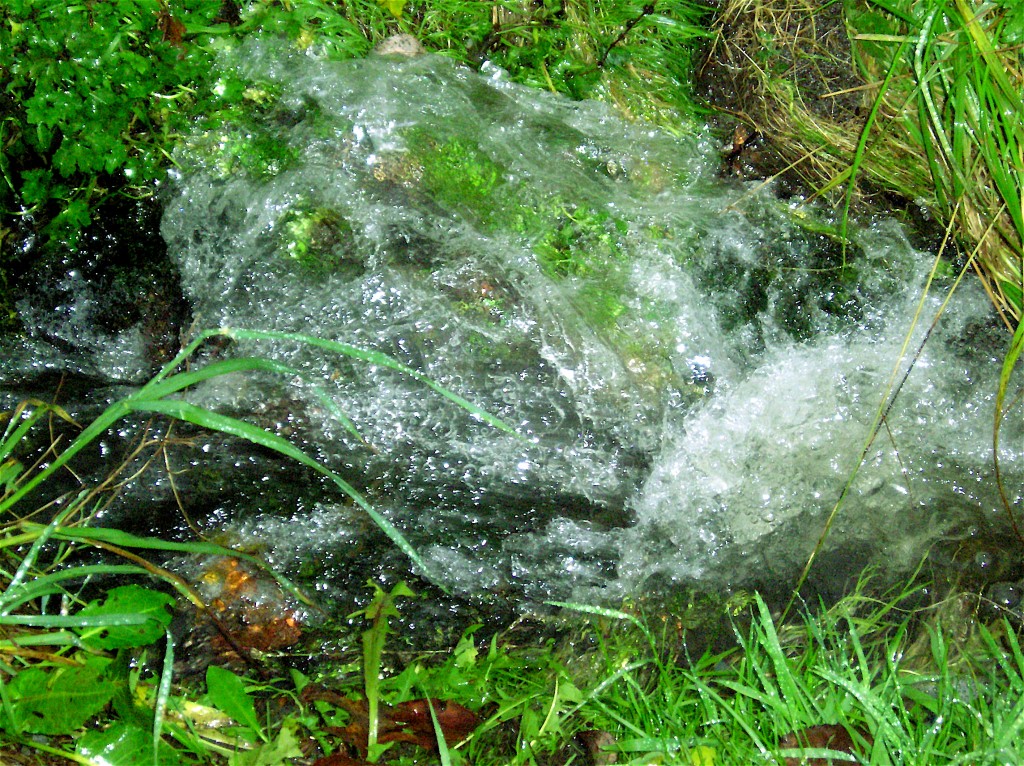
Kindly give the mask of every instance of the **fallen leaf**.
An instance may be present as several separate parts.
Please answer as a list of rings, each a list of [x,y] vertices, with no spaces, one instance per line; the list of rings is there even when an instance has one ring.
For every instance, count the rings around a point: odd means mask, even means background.
[[[417,699],[391,706],[381,705],[378,714],[378,743],[405,742],[433,751],[439,748],[427,699]],[[368,706],[366,700],[354,700],[318,685],[310,685],[303,690],[301,698],[304,703],[319,701],[326,702],[347,712],[350,720],[345,727],[323,727],[325,731],[338,737],[365,758],[367,750],[369,725]],[[446,743],[455,744],[470,734],[480,724],[476,714],[456,702],[430,698],[429,703],[433,708]]]
[[[355,759],[343,754],[338,753],[320,758],[313,762],[311,766],[370,766],[367,761],[359,759]]]
[[[791,732],[780,739],[780,747],[784,749],[826,749],[858,756],[860,748],[846,728],[838,724],[824,724],[806,728],[796,732]],[[797,756],[784,758],[786,766],[828,766],[834,762],[830,758],[805,758]],[[861,729],[855,730],[860,737],[869,747],[873,742],[872,735]]]
[[[615,737],[608,732],[600,730],[585,730],[580,732],[575,736],[584,749],[588,758],[588,763],[592,766],[608,766],[617,762],[617,753],[608,750],[616,744]]]
[[[400,703],[388,709],[387,716],[396,724],[404,728],[411,728],[417,733],[429,736],[431,740],[431,748],[436,749],[437,745],[436,735],[428,704],[432,705],[442,734],[446,743],[455,744],[466,738],[479,724],[478,716],[457,702],[433,699],[421,699]]]
[[[158,27],[162,34],[162,41],[171,43],[171,45],[181,47],[183,35],[186,31],[185,25],[165,8],[158,11]]]

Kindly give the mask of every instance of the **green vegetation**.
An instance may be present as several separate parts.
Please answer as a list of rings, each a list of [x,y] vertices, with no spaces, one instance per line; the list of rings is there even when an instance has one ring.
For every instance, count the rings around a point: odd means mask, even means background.
[[[423,571],[430,569],[397,530],[342,478],[275,434],[186,403],[178,394],[214,376],[244,371],[299,376],[297,371],[254,357],[181,370],[209,333],[189,345],[148,384],[111,406],[72,441],[30,465],[21,449],[52,418],[72,420],[58,407],[30,401],[8,414],[0,450],[0,743],[86,764],[284,764],[325,754],[337,764],[382,760],[413,764],[432,751],[442,763],[507,764],[598,762],[615,752],[620,763],[798,763],[803,756],[875,763],[1014,763],[1022,759],[1024,657],[1018,639],[1019,615],[986,615],[973,595],[954,593],[925,612],[902,613],[905,593],[876,601],[864,590],[795,624],[777,621],[759,597],[749,611],[730,611],[736,646],[689,654],[688,635],[659,615],[560,604],[574,619],[561,637],[539,643],[513,628],[482,641],[473,628],[445,655],[396,659],[388,650],[408,587],[373,588],[360,650],[321,678],[257,659],[242,673],[211,665],[202,688],[175,680],[171,606],[188,603],[203,614],[211,609],[191,583],[146,558],[160,554],[228,557],[260,567],[252,556],[205,542],[171,543],[89,525],[107,489],[85,487],[67,497],[46,496],[49,481],[120,419],[145,412],[239,435],[325,475]],[[508,69],[515,80],[580,98],[598,97],[670,129],[690,115],[691,50],[705,9],[687,1],[538,3],[261,1],[242,8],[228,0],[121,0],[70,5],[53,0],[10,0],[0,11],[0,174],[0,302],[16,238],[39,234],[55,248],[67,248],[106,194],[149,195],[168,170],[175,145],[198,121],[223,148],[221,173],[267,175],[295,160],[294,153],[259,134],[222,133],[227,118],[241,109],[273,107],[273,93],[217,75],[216,54],[254,32],[274,33],[335,58],[363,55],[391,32],[413,32],[429,48],[474,65],[485,57]],[[784,100],[788,129],[769,121],[823,190],[866,177],[871,185],[925,200],[937,219],[953,221],[998,305],[1016,332],[1001,382],[1000,404],[1024,344],[1021,83],[1018,48],[1024,36],[1024,16],[1014,3],[994,3],[981,16],[962,0],[856,6],[854,54],[870,84],[862,104],[867,123],[828,124],[802,106],[778,54],[789,49],[793,7],[736,4],[751,16],[765,79],[752,95],[771,104]],[[552,278],[584,279],[602,329],[612,328],[627,306],[604,277],[624,255],[624,224],[580,201],[555,196],[510,217]],[[471,146],[454,141],[421,152],[413,175],[438,202],[486,216],[479,200],[501,193],[498,169]],[[339,214],[310,203],[283,222],[282,252],[312,272],[351,268],[351,230]],[[504,429],[494,418],[385,357],[330,341],[269,333],[222,331],[230,339],[299,341],[414,377],[482,420]],[[102,564],[84,556],[94,548],[113,555]],[[355,427],[323,397],[321,402],[355,433]],[[288,582],[273,576],[295,599],[305,598]],[[0,322],[14,313],[2,302]]]
[[[135,585],[105,589],[104,597],[82,604],[90,581],[102,578],[153,578],[209,616],[210,610],[194,587],[178,575],[146,560],[141,552],[158,551],[259,562],[249,555],[206,542],[174,543],[90,525],[123,465],[103,485],[44,499],[57,475],[72,468],[74,458],[121,420],[136,414],[154,414],[241,437],[323,474],[373,521],[423,573],[430,569],[399,531],[340,476],[281,437],[238,419],[190,404],[178,396],[193,386],[224,375],[256,372],[303,377],[297,370],[259,358],[247,357],[212,362],[196,371],[178,371],[204,343],[214,338],[242,341],[288,341],[311,344],[338,355],[414,377],[476,417],[505,432],[511,429],[485,412],[384,355],[325,340],[294,334],[237,330],[203,332],[147,384],[107,408],[62,450],[54,443],[45,452],[54,451],[49,461],[31,454],[30,437],[55,417],[77,426],[62,409],[36,401],[25,402],[5,416],[6,426],[0,441],[0,585],[0,655],[0,727],[15,741],[36,734],[59,735],[74,733],[112,704],[119,719],[117,727],[82,737],[78,748],[97,753],[107,748],[127,748],[124,763],[135,762],[145,730],[152,731],[153,762],[178,762],[177,752],[164,756],[160,738],[172,679],[174,641],[168,629],[174,597]],[[146,712],[139,713],[137,690],[141,675],[124,651],[144,649],[163,637],[162,667]],[[96,547],[130,563],[81,563],[84,549]],[[323,406],[358,437],[355,427],[324,394]],[[194,753],[206,750],[185,732],[170,733]],[[286,581],[277,577],[283,588],[302,601],[307,600]],[[31,501],[40,507],[24,509]]]
[[[813,757],[865,763],[1014,763],[1023,756],[1019,735],[1024,713],[1024,657],[1017,636],[1017,614],[999,614],[970,593],[953,593],[925,609],[901,610],[921,587],[872,598],[866,584],[831,608],[782,624],[759,597],[717,608],[721,625],[734,639],[692,654],[686,606],[671,619],[575,604],[552,604],[564,611],[559,630],[513,628],[485,639],[474,625],[449,652],[398,659],[390,623],[413,593],[403,582],[386,591],[370,583],[375,596],[352,618],[365,617],[363,638],[313,677],[272,660],[257,661],[244,672],[211,665],[205,672],[205,689],[173,683],[170,674],[175,652],[166,594],[135,585],[114,588],[87,604],[48,616],[35,611],[46,595],[62,594],[74,606],[75,580],[102,574],[143,574],[146,568],[125,565],[54,570],[33,584],[14,576],[1,596],[3,672],[16,674],[1,685],[0,727],[7,741],[85,764],[290,764],[321,757],[320,766],[372,763],[533,764],[577,762],[618,763],[743,764],[757,761],[796,764]],[[81,530],[51,524],[49,539],[70,544]],[[134,548],[153,546],[117,532],[111,539]],[[714,613],[703,603],[700,620]]]
[[[0,107],[4,182],[0,202],[5,213],[44,219],[50,236],[68,237],[89,221],[89,208],[112,186],[140,194],[167,169],[164,155],[172,146],[174,137],[187,127],[191,109],[210,109],[209,100],[198,101],[193,85],[212,68],[212,50],[183,45],[182,18],[194,29],[211,24],[221,4],[207,0],[184,2],[174,16],[159,2],[126,1],[72,6],[58,1],[14,0],[0,12],[0,71],[4,71],[5,89]]]
[[[856,49],[866,73],[887,73],[874,96],[880,112],[890,119],[881,129],[895,133],[912,145],[929,171],[932,188],[926,190],[943,220],[952,220],[978,266],[978,270],[996,305],[1006,313],[1008,324],[1024,317],[1024,213],[1022,209],[1024,186],[1024,130],[1019,116],[1024,110],[1021,92],[1024,77],[1017,48],[1024,37],[1024,17],[1014,4],[1000,4],[982,12],[962,0],[913,6],[909,4],[876,4],[873,13],[852,14],[852,21],[864,40]]]
[[[364,270],[356,248],[355,235],[350,224],[336,212],[324,207],[318,207],[308,210],[300,204],[293,207],[284,215],[282,245],[286,257],[299,265],[303,271],[321,278],[329,274],[338,273],[355,276]]]
[[[110,191],[146,195],[167,169],[175,143],[197,118],[216,126],[218,116],[259,95],[220,78],[214,64],[218,52],[255,33],[273,33],[337,59],[362,56],[387,35],[403,31],[417,35],[427,47],[475,65],[485,57],[508,69],[513,78],[581,98],[606,96],[624,105],[647,103],[643,116],[657,116],[662,123],[678,123],[688,112],[689,42],[702,34],[696,23],[705,12],[698,4],[673,0],[649,9],[627,3],[524,6],[455,2],[381,4],[367,0],[337,5],[308,0],[286,3],[260,2],[244,7],[218,0],[128,0],[72,6],[53,0],[16,0],[0,8],[0,66],[6,85],[0,104],[0,143],[4,147],[0,204],[5,212],[44,224],[47,235],[67,239],[88,222],[93,204]]]
[[[752,4],[738,1],[727,4],[717,25],[722,33],[709,61],[724,67],[739,62],[742,73],[733,83],[743,115],[767,135],[792,168],[821,193],[845,188],[847,211],[853,194],[893,193],[922,207],[942,226],[947,226],[971,262],[1012,332],[1024,312],[1024,216],[1021,212],[1024,166],[1021,92],[1024,80],[1019,53],[1024,21],[1017,3],[974,4],[961,0],[825,2],[811,4],[772,0]],[[741,61],[771,62],[771,66],[742,65]]]

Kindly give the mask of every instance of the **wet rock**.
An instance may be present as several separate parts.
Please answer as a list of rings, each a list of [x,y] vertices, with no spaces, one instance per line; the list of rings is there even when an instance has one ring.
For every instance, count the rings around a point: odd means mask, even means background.
[[[387,38],[377,45],[373,50],[374,54],[382,56],[398,56],[411,57],[424,55],[427,51],[415,36],[408,34],[396,34]]]

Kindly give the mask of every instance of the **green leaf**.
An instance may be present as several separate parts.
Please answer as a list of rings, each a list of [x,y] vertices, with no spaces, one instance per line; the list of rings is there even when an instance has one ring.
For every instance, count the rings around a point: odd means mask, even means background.
[[[374,597],[366,608],[349,616],[354,617],[361,614],[373,624],[362,635],[365,691],[368,707],[368,751],[372,754],[376,749],[379,722],[380,680],[381,660],[386,639],[389,632],[389,617],[400,615],[394,601],[400,597],[415,597],[415,593],[402,581],[398,582],[390,592],[386,592],[371,580],[367,582],[374,592]]]
[[[24,205],[31,207],[46,201],[50,195],[50,177],[47,171],[39,169],[22,171],[20,193]]]
[[[134,766],[153,763],[153,743],[151,734],[139,727],[122,722],[117,722],[102,731],[88,731],[79,741],[75,752],[95,763],[101,763],[107,766]],[[181,761],[179,754],[164,742],[160,744],[157,762],[159,766],[177,766]]]
[[[207,670],[206,679],[209,700],[212,706],[224,712],[240,724],[250,729],[264,739],[252,696],[248,694],[241,678],[226,669],[211,665]]]
[[[387,9],[395,18],[399,19],[401,18],[406,0],[378,0],[381,6]]]
[[[1017,5],[1016,8],[1008,5],[1008,9],[1003,20],[1002,33],[1002,40],[1003,44],[1014,45],[1024,42],[1024,5]]]
[[[9,683],[7,688],[12,704],[11,712],[17,721],[4,720],[5,727],[37,734],[60,735],[73,733],[106,706],[116,690],[116,684],[102,676],[109,660],[102,658],[91,658],[85,665],[51,668],[35,667],[22,671]]]
[[[62,230],[76,231],[88,225],[91,220],[88,202],[80,198],[74,198],[67,202],[66,206],[54,218],[49,227],[56,231]]]
[[[250,751],[242,751],[234,753],[228,760],[228,766],[279,766],[290,763],[289,759],[305,757],[299,746],[299,741],[295,733],[296,723],[289,719],[284,722],[276,738],[272,741],[259,746]]]
[[[134,585],[129,585],[111,589],[103,601],[93,601],[79,612],[78,616],[130,615],[141,615],[147,618],[145,622],[135,625],[107,625],[79,630],[83,643],[92,648],[107,649],[144,646],[157,640],[164,635],[164,628],[171,622],[171,615],[167,608],[174,605],[174,599],[169,595]]]

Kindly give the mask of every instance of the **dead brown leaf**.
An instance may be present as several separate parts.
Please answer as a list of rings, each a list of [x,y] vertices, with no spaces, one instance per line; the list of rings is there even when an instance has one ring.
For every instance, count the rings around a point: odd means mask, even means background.
[[[359,759],[354,759],[344,754],[336,753],[331,755],[320,758],[313,762],[312,766],[370,766],[367,761]]]
[[[438,750],[438,742],[430,710],[432,705],[445,743],[454,744],[466,738],[480,724],[476,714],[456,702],[431,698],[407,701],[393,706],[381,705],[378,712],[378,742],[382,744],[392,742],[407,742],[431,751]],[[369,726],[368,706],[365,700],[354,700],[320,686],[312,685],[305,688],[301,696],[303,702],[324,701],[347,712],[350,720],[345,727],[325,727],[325,731],[335,735],[365,758],[368,744]],[[340,761],[336,766],[344,766]]]
[[[824,724],[806,728],[796,732],[791,732],[780,739],[780,747],[786,749],[827,749],[859,756],[861,748],[844,726],[837,724]],[[828,766],[833,763],[832,759],[821,758],[786,757],[785,762],[786,766]],[[869,746],[874,742],[871,736],[866,730],[856,729],[858,736]]]
[[[399,726],[410,728],[421,734],[429,735],[431,742],[430,749],[437,749],[436,733],[430,711],[431,705],[446,743],[454,744],[463,740],[478,726],[479,720],[473,712],[456,702],[432,698],[407,701],[391,707],[388,714],[392,722]]]
[[[616,744],[615,738],[611,733],[601,730],[587,730],[577,733],[576,738],[583,747],[588,758],[588,763],[592,766],[609,766],[617,762],[617,753],[608,750]]]
[[[162,40],[169,43],[174,46],[181,47],[183,36],[186,31],[185,25],[177,18],[173,16],[165,6],[158,13],[158,27],[162,34]]]

